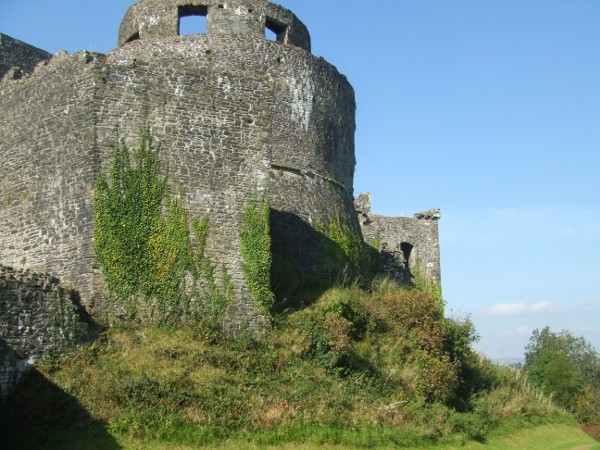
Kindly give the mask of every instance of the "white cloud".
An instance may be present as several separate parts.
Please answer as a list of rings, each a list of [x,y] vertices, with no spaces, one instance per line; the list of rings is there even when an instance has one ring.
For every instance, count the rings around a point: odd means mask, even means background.
[[[553,302],[543,301],[529,306],[524,303],[513,303],[495,304],[486,309],[486,313],[493,316],[510,315],[517,315],[529,313],[540,313],[552,311],[555,309]]]
[[[492,306],[487,309],[487,313],[491,315],[511,315],[520,314],[526,311],[528,309],[524,303],[515,303],[513,304],[496,304]]]
[[[535,313],[546,312],[554,310],[554,306],[552,302],[544,301],[535,304],[530,307],[531,311]]]

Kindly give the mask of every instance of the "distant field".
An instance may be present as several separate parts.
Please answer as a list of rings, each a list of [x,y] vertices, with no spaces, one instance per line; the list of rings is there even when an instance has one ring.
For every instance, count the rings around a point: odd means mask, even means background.
[[[447,450],[517,450],[600,450],[600,443],[574,426],[557,424],[558,425],[546,425],[519,431],[510,435],[491,439],[486,444],[472,443],[457,447],[453,446],[447,447],[431,447],[432,449]],[[216,447],[201,447],[205,449],[234,449],[247,450],[270,449],[299,450],[343,450],[350,449],[350,447],[332,445],[300,444],[296,443],[271,447],[251,445],[237,442],[233,442],[227,445]],[[136,443],[129,441],[119,441],[125,450],[191,450],[193,447],[181,446],[164,446],[160,444]],[[390,449],[393,447],[377,447],[381,449]]]

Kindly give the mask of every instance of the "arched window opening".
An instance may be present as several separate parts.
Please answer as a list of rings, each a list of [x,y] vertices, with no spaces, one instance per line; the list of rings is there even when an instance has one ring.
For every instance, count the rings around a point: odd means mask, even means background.
[[[275,20],[275,19],[267,17],[265,27],[265,35],[266,39],[270,40],[284,43],[286,40],[288,27],[284,24]]]
[[[132,35],[132,36],[127,39],[126,43],[129,43],[140,39],[140,37],[139,30]]]
[[[411,269],[413,265],[413,261],[411,259],[413,247],[413,245],[407,242],[402,242],[400,248],[403,256],[404,262],[406,269]]]
[[[184,5],[178,7],[178,34],[182,36],[186,35],[201,34],[206,33],[207,29],[207,20],[208,10],[207,6],[199,5]]]

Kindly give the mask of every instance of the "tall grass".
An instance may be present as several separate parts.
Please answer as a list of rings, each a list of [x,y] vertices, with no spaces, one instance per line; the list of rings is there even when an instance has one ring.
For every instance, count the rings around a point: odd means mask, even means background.
[[[287,443],[335,444],[358,447],[417,446],[484,441],[499,431],[550,422],[564,422],[570,420],[552,401],[530,386],[519,371],[497,366],[473,352],[471,345],[476,335],[470,322],[447,319],[437,298],[427,293],[380,282],[370,293],[355,287],[329,290],[308,308],[276,316],[271,333],[258,340],[250,336],[234,341],[219,340],[193,327],[113,327],[101,339],[61,360],[48,361],[42,369],[46,378],[75,398],[97,423],[104,423],[110,435],[130,440],[196,447],[233,441],[259,445],[283,445]],[[15,408],[35,408],[35,398],[30,401]],[[37,432],[45,432],[42,421],[37,421]],[[77,426],[77,420],[70,420],[64,427]],[[33,426],[22,420],[20,427]]]

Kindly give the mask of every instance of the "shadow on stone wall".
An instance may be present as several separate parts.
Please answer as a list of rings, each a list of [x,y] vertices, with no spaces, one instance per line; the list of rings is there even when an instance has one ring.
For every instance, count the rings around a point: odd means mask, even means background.
[[[0,400],[0,447],[4,450],[50,449],[54,450],[85,449],[111,450],[122,448],[108,432],[104,423],[93,418],[76,399],[54,384],[35,368],[30,368],[23,376],[15,389],[4,401]],[[7,346],[6,342],[0,338],[0,348],[9,356],[18,361],[19,356]]]
[[[280,312],[287,309],[295,310],[311,304],[330,286],[326,279],[328,274],[323,273],[323,264],[319,257],[322,244],[323,236],[297,215],[289,212],[270,209],[271,242],[273,250],[271,272],[272,290],[275,296],[274,312]]]
[[[380,255],[380,264],[381,266],[380,271],[384,276],[400,285],[411,287],[414,286],[413,278],[414,276],[407,261],[401,257],[399,259],[397,252],[392,252],[382,248]]]
[[[368,284],[380,269],[379,256],[370,253],[373,249],[365,243],[365,266],[362,274],[346,267],[332,256],[343,254],[341,247],[327,236],[316,230],[295,214],[288,212],[271,209],[271,235],[273,254],[271,270],[272,290],[275,295],[275,303],[273,309],[275,313],[287,310],[297,310],[314,303],[324,292],[332,287],[349,285],[354,283],[359,279]]]

